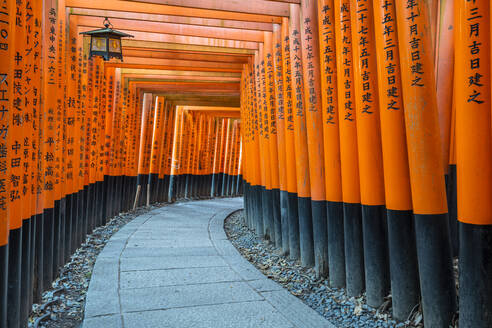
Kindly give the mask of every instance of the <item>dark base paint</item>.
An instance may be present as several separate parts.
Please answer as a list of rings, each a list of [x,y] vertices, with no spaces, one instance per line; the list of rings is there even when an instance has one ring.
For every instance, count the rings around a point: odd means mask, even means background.
[[[336,288],[341,288],[345,287],[346,280],[345,265],[344,227],[343,208],[343,203],[339,202],[330,202],[326,202],[327,220],[328,242],[328,252],[329,276],[330,286]]]
[[[283,255],[289,255],[289,235],[288,210],[289,212],[288,203],[288,192],[280,190],[280,204],[281,230],[281,234],[282,238],[281,239],[282,243],[281,246]]]
[[[33,303],[39,303],[42,298],[42,293],[44,289],[43,279],[44,257],[44,223],[42,214],[37,214],[35,217],[36,234],[35,237],[34,270],[33,293]]]
[[[23,220],[22,231],[22,248],[21,271],[21,302],[20,317],[21,322],[26,322],[31,311],[31,304],[28,303],[30,299],[29,295],[32,291],[29,284],[30,274],[31,252],[31,223],[29,219],[25,219],[27,220]]]
[[[274,228],[272,208],[272,195],[271,190],[267,190],[266,188],[262,187],[262,208],[263,214],[262,212],[263,224],[263,233],[259,236],[271,241]]]
[[[57,275],[58,266],[59,258],[60,245],[61,229],[60,206],[60,200],[56,200],[54,203],[53,218],[53,255],[52,266],[53,280]]]
[[[366,297],[367,304],[373,308],[377,308],[384,302],[384,298],[390,293],[390,277],[388,257],[387,234],[387,225],[386,210],[384,205],[362,205],[363,244],[364,252],[365,275]]]
[[[254,214],[255,224],[255,229],[256,233],[259,237],[263,237],[264,235],[263,209],[263,195],[264,189],[263,187],[258,185],[254,187],[254,202],[256,205]]]
[[[325,201],[321,201],[311,200],[312,217],[313,227],[314,257],[315,255],[315,270],[317,277],[328,277],[328,250],[327,227],[327,215],[326,210]]]
[[[272,210],[274,225],[274,231],[272,240],[277,248],[280,248],[282,245],[282,229],[281,222],[280,199],[280,190],[278,189],[272,189],[271,194],[272,192]]]
[[[0,246],[0,327],[7,327],[7,305],[8,283],[8,273],[9,251],[8,243],[7,245]]]
[[[344,233],[345,251],[346,291],[349,296],[357,296],[361,295],[365,288],[364,259],[363,244],[362,221],[361,205],[353,203],[343,203],[344,221]]]
[[[21,278],[22,256],[22,228],[18,228],[10,231],[9,236],[9,261],[8,266],[9,270],[8,275],[8,297],[7,328],[18,328],[21,317]]]
[[[288,210],[288,214],[289,236],[289,257],[295,260],[300,259],[300,245],[299,226],[299,222],[298,199],[297,194],[293,193],[288,193],[288,204],[287,202]]]
[[[54,217],[54,208],[50,208],[43,211],[44,230],[43,231],[44,235],[43,242],[43,263],[44,267],[43,272],[43,285],[45,288],[51,285],[54,277],[53,274],[53,249],[54,245],[53,241],[54,231],[54,223],[53,225]]]
[[[459,254],[459,239],[457,215],[457,176],[456,165],[449,165],[448,172],[449,173],[445,176],[447,195],[449,226],[450,236],[452,248],[453,257],[457,257]]]
[[[464,328],[488,328],[492,327],[492,225],[475,225],[459,222],[460,242],[460,263],[459,261],[460,282],[459,305],[460,303],[459,327]]]
[[[448,327],[456,309],[456,294],[449,231],[449,220],[447,214],[424,215],[414,214],[415,222],[416,240],[419,272],[424,323],[425,327]]]
[[[392,307],[393,317],[401,321],[406,320],[415,306],[420,300],[420,288],[418,276],[418,265],[416,249],[415,231],[412,211],[407,211],[387,210],[388,242],[392,300]]]
[[[311,267],[315,265],[314,252],[313,227],[312,216],[311,203],[311,199],[306,197],[298,197],[298,205],[299,227],[300,254],[301,265],[305,267]]]

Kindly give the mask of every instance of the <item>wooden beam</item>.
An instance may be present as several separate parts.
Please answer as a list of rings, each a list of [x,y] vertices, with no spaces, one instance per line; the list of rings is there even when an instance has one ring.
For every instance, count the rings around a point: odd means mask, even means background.
[[[200,53],[199,54],[195,53],[179,52],[174,51],[158,50],[127,48],[123,47],[123,57],[141,57],[148,58],[171,59],[182,60],[201,61],[210,62],[233,63],[248,63],[248,57],[244,56],[223,55]]]
[[[224,19],[214,19],[190,17],[173,16],[156,14],[150,14],[131,12],[125,12],[113,10],[102,10],[83,8],[72,8],[68,11],[72,15],[103,17],[107,17],[111,19],[116,18],[122,18],[143,21],[167,23],[189,25],[219,27],[246,30],[269,31],[273,31],[273,27],[271,23],[240,21]]]
[[[238,48],[253,50],[258,49],[258,43],[254,42],[228,40],[199,37],[195,37],[176,35],[135,31],[124,29],[120,29],[120,31],[133,35],[135,40],[172,43],[188,45],[215,46],[219,47]],[[94,28],[100,26],[79,26],[79,32],[86,32],[94,29]]]
[[[229,77],[216,77],[212,76],[208,77],[202,77],[198,76],[196,77],[173,75],[162,75],[140,74],[122,74],[122,78],[128,78],[135,81],[154,79],[157,81],[180,82],[184,81],[191,82],[197,81],[200,82],[209,82],[214,83],[219,82],[224,83],[234,82],[239,83],[241,78]]]
[[[124,64],[134,64],[160,66],[177,66],[184,67],[207,68],[228,69],[226,70],[241,72],[243,64],[239,63],[231,63],[209,62],[199,61],[181,60],[165,59],[155,58],[133,57],[128,57],[124,56]]]
[[[223,68],[215,68],[199,67],[183,66],[161,65],[150,65],[146,63],[144,64],[138,64],[115,62],[109,62],[105,64],[111,67],[127,68],[142,69],[148,69],[165,70],[188,71],[192,71],[215,72],[240,72],[240,70]]]
[[[246,1],[240,0],[192,0],[131,0],[128,2],[143,3],[148,3],[171,6],[183,7],[195,10],[202,10],[204,9],[234,13],[255,14],[275,16],[285,17],[289,16],[289,3],[276,2],[261,0],[250,0]]]
[[[225,15],[224,12],[215,10],[185,8],[181,7],[147,3],[141,3],[137,4],[134,2],[119,0],[106,0],[102,1],[86,0],[66,0],[66,7],[73,8],[82,8],[104,10],[114,10],[126,12],[130,12],[150,14],[162,14],[174,16],[196,17],[200,18],[223,19]],[[227,15],[227,19],[231,20],[257,22],[272,23],[281,23],[281,17],[273,15],[259,14],[249,14],[234,12],[229,12]]]
[[[156,33],[184,36],[201,37],[219,39],[258,42],[263,42],[263,32],[259,31],[232,29],[228,28],[201,26],[187,25],[172,23],[156,22],[140,21],[117,18],[111,19],[111,23],[116,30],[123,30]],[[78,16],[78,26],[87,26],[100,27],[102,23],[102,19],[98,17],[84,16]]]
[[[179,44],[162,42],[152,41],[133,40],[129,39],[122,40],[122,47],[133,48],[142,48],[159,50],[178,51],[185,51],[191,53],[198,53],[221,54],[232,54],[237,55],[250,56],[254,54],[255,50],[236,48],[205,46],[188,44],[188,45]]]
[[[121,74],[146,74],[169,75],[183,76],[198,77],[230,77],[241,78],[241,73],[219,72],[213,72],[191,71],[178,71],[170,70],[148,69],[121,68]]]

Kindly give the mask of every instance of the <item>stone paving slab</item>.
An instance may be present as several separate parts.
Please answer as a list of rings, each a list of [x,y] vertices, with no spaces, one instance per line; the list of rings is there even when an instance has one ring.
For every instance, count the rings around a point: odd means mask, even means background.
[[[220,199],[178,203],[156,209],[133,220],[114,235],[100,254],[94,268],[86,301],[83,328],[226,328],[248,328],[333,327],[330,323],[279,285],[266,277],[244,258],[239,253],[227,239],[223,227],[224,218],[244,205],[241,198]]]

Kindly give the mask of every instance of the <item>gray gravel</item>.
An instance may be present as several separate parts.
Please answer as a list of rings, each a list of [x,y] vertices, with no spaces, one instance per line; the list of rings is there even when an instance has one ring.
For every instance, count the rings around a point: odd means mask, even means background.
[[[51,289],[43,293],[42,304],[33,304],[32,311],[28,323],[28,327],[34,327],[35,321],[48,313],[48,317],[42,320],[38,327],[61,328],[75,328],[80,327],[84,316],[85,300],[93,268],[97,257],[113,234],[130,221],[139,216],[165,204],[156,204],[149,207],[143,207],[127,213],[123,213],[110,219],[107,224],[94,230],[92,234],[87,236],[85,241],[81,246],[71,257],[71,261],[59,270],[59,275],[52,284]]]
[[[313,268],[303,268],[298,261],[294,261],[282,255],[280,250],[264,240],[257,237],[243,222],[243,211],[232,214],[225,222],[225,230],[228,237],[242,255],[269,278],[279,283],[304,302],[338,327],[359,327],[364,328],[385,327],[423,327],[422,315],[418,307],[406,322],[400,324],[391,318],[391,297],[389,297],[379,309],[373,309],[367,306],[364,295],[356,298],[346,296],[344,289],[330,288],[328,279],[317,279]]]

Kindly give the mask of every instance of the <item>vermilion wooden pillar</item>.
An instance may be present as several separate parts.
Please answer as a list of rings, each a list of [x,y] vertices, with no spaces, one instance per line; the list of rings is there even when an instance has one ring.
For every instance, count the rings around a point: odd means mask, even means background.
[[[328,245],[328,260],[330,285],[337,288],[345,287],[345,264],[343,218],[343,208],[341,170],[339,126],[339,114],[337,77],[336,54],[334,0],[318,0],[318,14],[321,72],[321,106],[323,125],[323,134],[326,198]]]
[[[431,17],[427,1],[417,0],[408,6],[402,2],[396,2],[401,69],[408,153],[414,217],[422,301],[424,316],[424,324],[428,326],[448,326],[456,307],[456,296],[452,265],[452,258],[449,231],[445,185],[438,120],[433,49],[431,32]]]
[[[378,72],[380,115],[385,195],[387,215],[389,258],[391,281],[392,305],[393,316],[399,320],[405,320],[418,302],[420,295],[413,219],[407,147],[405,128],[404,106],[402,98],[403,91],[401,84],[400,64],[398,48],[398,40],[396,24],[395,0],[387,1],[381,0],[374,3],[374,22],[383,22],[383,24],[374,24]]]
[[[492,326],[492,264],[490,260],[492,255],[492,144],[491,121],[491,67],[490,63],[491,45],[490,1],[460,1],[456,3],[458,19],[460,23],[457,32],[455,57],[457,67],[455,71],[456,91],[456,138],[458,205],[458,218],[460,222],[459,283],[460,327],[475,327],[479,328]]]
[[[0,38],[0,76],[3,76],[0,80],[0,107],[2,110],[0,117],[0,148],[6,150],[8,142],[8,127],[10,120],[9,86],[11,85],[12,77],[10,67],[12,65],[10,52],[13,47],[13,40],[10,36],[11,32],[11,27],[14,23],[13,11],[14,1],[6,1],[2,7],[2,13],[0,13],[0,30],[4,32]],[[4,151],[0,156],[0,165],[3,169],[0,172],[0,180],[2,183],[0,190],[0,326],[7,326],[7,314],[8,309],[7,302],[8,276],[8,258],[9,220],[7,210],[7,201],[9,187],[7,180],[9,173],[10,165],[8,165],[7,153]]]
[[[369,306],[377,308],[381,305],[388,294],[390,286],[389,277],[386,219],[383,166],[379,112],[379,100],[377,74],[376,50],[374,32],[373,6],[371,1],[365,0],[355,1],[351,0],[352,45],[354,68],[354,83],[358,148],[360,188],[361,197],[365,272],[366,298]]]
[[[310,196],[311,198],[311,190],[307,134],[306,117],[306,107],[304,95],[303,66],[301,50],[302,45],[301,40],[300,11],[299,5],[291,4],[290,8],[289,31],[290,60],[292,77],[291,82],[293,93],[293,101],[295,141],[297,187],[299,227],[300,254],[301,261],[303,266],[313,266],[315,261],[314,256],[313,229]]]
[[[334,4],[335,12],[335,27],[336,49],[337,72],[341,72],[337,75],[338,87],[338,102],[340,110],[339,117],[341,170],[344,220],[346,283],[347,293],[352,296],[360,295],[364,289],[364,268],[361,211],[360,200],[360,188],[358,160],[355,99],[353,74],[353,55],[351,37],[352,26],[350,20],[350,0],[336,0]]]
[[[326,205],[325,172],[323,138],[323,120],[321,96],[321,81],[319,43],[319,28],[317,10],[317,1],[303,0],[301,3],[301,37],[304,85],[304,102],[305,106],[308,147],[311,190],[311,201],[314,245],[315,267],[318,276],[328,276],[328,250]]]

